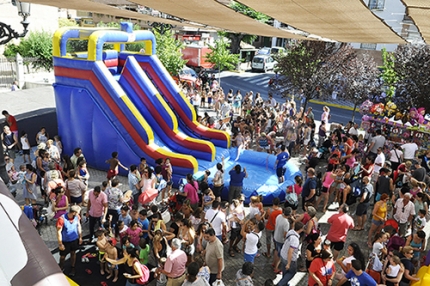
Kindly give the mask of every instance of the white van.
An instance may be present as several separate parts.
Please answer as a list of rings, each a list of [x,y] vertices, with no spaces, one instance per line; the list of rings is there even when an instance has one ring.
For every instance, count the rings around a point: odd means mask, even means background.
[[[262,71],[266,72],[269,70],[273,70],[277,63],[273,58],[272,56],[268,55],[257,55],[253,58],[251,66],[252,67],[252,71]]]

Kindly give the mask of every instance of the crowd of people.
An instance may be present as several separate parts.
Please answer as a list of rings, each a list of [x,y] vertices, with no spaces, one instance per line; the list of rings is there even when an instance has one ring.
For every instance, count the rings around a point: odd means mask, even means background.
[[[286,190],[285,203],[275,198],[272,206],[264,207],[258,195],[251,197],[247,214],[242,193],[243,180],[247,177],[246,169],[237,164],[230,172],[224,171],[224,161],[217,164],[217,171],[210,187],[206,178],[199,182],[195,181],[192,174],[187,175],[183,192],[172,189],[172,169],[169,158],[160,158],[154,166],[149,166],[144,158],[130,166],[123,166],[119,159],[121,154],[115,151],[106,162],[109,166],[106,178],[99,186],[89,189],[90,174],[81,148],[76,148],[71,156],[62,153],[63,147],[59,136],[50,137],[43,127],[36,135],[37,147],[34,156],[30,156],[30,145],[25,131],[18,134],[16,119],[6,111],[2,111],[7,123],[1,136],[12,193],[22,190],[26,204],[35,203],[41,196],[52,211],[56,223],[60,255],[60,267],[64,270],[66,254],[71,253],[71,275],[75,275],[76,251],[82,242],[82,222],[87,218],[91,241],[99,248],[100,273],[115,282],[122,271],[128,285],[138,285],[138,280],[146,278],[147,270],[144,266],[153,267],[157,285],[211,285],[215,282],[228,280],[237,285],[253,285],[254,261],[260,255],[272,263],[274,273],[283,275],[276,285],[287,286],[298,271],[308,272],[308,285],[363,285],[406,285],[421,278],[415,275],[419,267],[430,263],[424,260],[427,238],[423,230],[428,219],[430,152],[420,153],[418,145],[411,140],[404,144],[396,144],[393,150],[387,149],[388,143],[381,131],[361,133],[357,124],[350,122],[346,126],[330,124],[330,109],[324,105],[320,122],[316,121],[312,108],[297,107],[293,99],[280,104],[271,96],[264,101],[258,93],[249,92],[242,96],[240,91],[224,93],[215,78],[198,80],[195,90],[183,87],[197,113],[200,123],[212,128],[231,131],[232,145],[238,149],[236,161],[242,149],[252,149],[277,155],[275,168],[280,184],[284,178],[284,165],[291,157],[299,157],[306,166],[303,175],[295,178],[295,183]],[[141,205],[140,195],[151,189],[159,189],[159,201],[168,201],[175,196],[176,207],[170,209],[172,221],[165,221],[163,211],[158,203]],[[234,277],[222,278],[226,260],[236,256],[243,256],[244,263]],[[356,242],[346,244],[348,235],[353,231],[362,233],[367,239],[366,250]],[[330,227],[327,233],[322,233],[316,214],[333,212],[328,221]],[[122,192],[117,172],[120,167],[128,171],[128,192]],[[226,175],[231,177],[228,200],[222,202],[221,193]],[[206,113],[201,117],[200,108],[214,109],[219,119]],[[15,166],[13,159],[21,154],[26,165]],[[274,285],[273,278],[269,274],[264,286]],[[265,252],[260,244],[265,234]],[[224,257],[225,246],[229,257]]]

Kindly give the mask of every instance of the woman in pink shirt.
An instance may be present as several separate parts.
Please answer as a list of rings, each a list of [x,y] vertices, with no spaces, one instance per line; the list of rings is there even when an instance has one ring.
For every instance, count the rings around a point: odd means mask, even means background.
[[[334,166],[333,164],[329,164],[325,173],[322,178],[322,186],[321,195],[318,200],[316,204],[315,208],[318,209],[320,203],[324,198],[324,203],[323,212],[325,213],[327,209],[327,207],[329,196],[329,189],[335,178],[336,177],[331,176],[332,172],[333,172]]]
[[[138,225],[138,221],[136,220],[132,220],[129,227],[126,231],[126,235],[128,236],[129,240],[132,244],[136,246],[139,245],[140,237],[140,236],[143,232],[141,228]]]
[[[199,185],[198,187],[198,182],[195,181],[192,175],[193,174],[187,174],[186,178],[188,183],[185,185],[183,193],[179,192],[179,195],[185,196],[190,202],[191,207],[195,210],[198,206],[199,200],[198,195],[198,191]]]

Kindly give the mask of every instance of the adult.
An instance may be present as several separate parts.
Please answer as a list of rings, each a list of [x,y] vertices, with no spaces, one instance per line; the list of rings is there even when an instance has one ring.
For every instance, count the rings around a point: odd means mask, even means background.
[[[227,226],[226,221],[226,217],[224,213],[220,209],[220,202],[216,201],[215,200],[212,204],[212,208],[205,213],[205,220],[209,222],[212,226],[215,232],[217,239],[218,237],[221,242],[223,233],[226,233]]]
[[[155,185],[157,181],[157,179],[154,173],[153,174],[153,169],[148,166],[143,170],[142,177],[140,182],[141,192],[145,192],[147,189],[151,188],[155,188]]]
[[[333,279],[336,269],[332,258],[332,254],[326,250],[321,250],[321,254],[318,258],[314,259],[310,265],[309,270],[308,285],[332,285]]]
[[[300,238],[300,234],[303,230],[304,223],[298,222],[294,224],[294,229],[288,232],[283,245],[280,253],[282,269],[282,279],[278,282],[277,286],[288,286],[289,282],[294,276],[297,272],[297,261],[299,254]]]
[[[406,246],[402,248],[403,259],[402,257],[401,260],[402,265],[403,263],[404,268],[404,272],[400,285],[410,285],[410,283],[416,281],[420,281],[420,278],[414,276],[414,266],[411,260],[413,259],[414,253],[413,248],[410,246]]]
[[[391,172],[392,171],[386,168],[381,168],[379,171],[379,176],[376,182],[375,191],[374,202],[379,201],[380,198],[382,194],[387,194],[390,199],[393,196],[394,186],[394,184],[393,180],[390,176]]]
[[[397,222],[399,225],[399,235],[401,236],[405,236],[408,226],[408,224],[412,222],[413,218],[416,214],[415,212],[415,208],[414,204],[411,200],[412,196],[410,193],[403,194],[403,198],[398,198],[394,206],[393,217]]]
[[[374,158],[376,157],[378,148],[379,148],[383,149],[386,141],[386,138],[382,135],[382,131],[379,129],[377,129],[376,132],[376,136],[372,137],[370,143],[367,150],[368,150],[369,155],[373,156]]]
[[[47,132],[45,127],[41,127],[39,132],[36,135],[36,143],[38,144],[42,143],[46,144],[49,138],[49,136]]]
[[[326,136],[327,129],[326,131],[325,121],[322,121],[319,127],[318,134],[318,143],[317,147],[320,148],[323,144],[327,135]]]
[[[111,181],[111,188],[107,188],[105,192],[107,196],[108,204],[108,215],[113,217],[112,218],[112,226],[115,226],[118,220],[123,200],[123,192],[118,188],[119,182],[120,181],[116,178]]]
[[[354,135],[358,136],[358,130],[359,128],[357,123],[354,123],[352,122],[349,129],[348,129],[347,133],[350,135]]]
[[[337,264],[341,267],[341,272],[337,280],[342,280],[345,276],[351,269],[351,265],[352,261],[356,260],[360,261],[361,265],[365,265],[365,258],[357,243],[353,242],[348,245],[347,250],[347,255],[340,258],[336,260]]]
[[[181,248],[181,240],[177,238],[174,238],[171,244],[172,252],[167,258],[163,268],[160,267],[158,270],[158,273],[161,273],[167,276],[168,280],[167,285],[170,286],[181,286],[185,279],[185,273],[187,260],[187,256],[185,252]]]
[[[313,168],[308,168],[307,173],[307,178],[303,186],[301,195],[302,199],[302,208],[304,212],[305,210],[305,204],[306,202],[313,203],[315,203],[314,202],[316,198],[316,193],[317,181],[315,175],[315,169]]]
[[[59,187],[53,190],[54,194],[55,192],[55,196],[52,200],[52,209],[54,213],[54,219],[58,219],[58,218],[66,213],[69,208],[69,205],[67,196],[65,195],[65,191],[63,187]]]
[[[61,159],[61,156],[59,150],[55,145],[53,140],[52,139],[48,139],[46,143],[46,149],[49,154],[50,154],[50,158],[56,162],[56,163],[60,163]]]
[[[140,183],[141,177],[136,165],[134,165],[134,164],[130,166],[128,176],[128,183],[129,187],[132,192],[133,197],[133,201],[135,205],[138,204],[138,198],[141,192],[140,187]]]
[[[105,253],[104,259],[111,264],[115,265],[124,264],[124,275],[127,280],[126,286],[138,286],[137,280],[143,277],[144,275],[141,268],[138,255],[138,250],[131,246],[123,248],[123,258],[117,260],[108,258]]]
[[[205,231],[204,238],[207,242],[206,248],[203,252],[205,259],[205,264],[209,267],[210,271],[210,275],[209,284],[212,285],[217,279],[222,280],[222,273],[224,269],[224,265],[223,246],[222,242],[217,238],[215,234],[215,229],[210,228]]]
[[[8,153],[11,163],[13,163],[16,157],[16,153],[15,151],[18,146],[18,136],[14,133],[11,131],[9,126],[4,126],[3,129],[3,133],[1,134],[1,138],[3,149],[3,151]]]
[[[416,169],[412,172],[411,177],[415,179],[419,182],[423,182],[425,180],[426,174],[426,170],[421,165],[421,160],[414,160],[412,161],[415,168]]]
[[[323,109],[323,113],[321,115],[321,122],[325,122],[327,124],[329,122],[330,116],[330,110],[328,106],[324,106]]]
[[[188,265],[187,270],[187,275],[185,280],[182,286],[210,286],[206,280],[200,276],[198,275],[200,271],[200,268],[198,263],[197,262],[193,262]]]
[[[368,245],[370,249],[372,246],[373,236],[375,233],[379,233],[387,219],[387,203],[390,197],[386,194],[381,195],[381,196],[379,201],[375,203],[372,213],[372,217],[371,226],[368,235]]]
[[[254,263],[255,256],[257,255],[258,250],[258,246],[257,246],[262,235],[262,230],[264,230],[264,223],[260,221],[259,223],[254,224],[253,229],[251,229],[248,233],[247,229],[250,221],[249,220],[243,224],[242,227],[241,234],[242,236],[245,240],[244,257],[244,261]]]
[[[195,181],[192,174],[187,174],[186,177],[187,183],[184,187],[184,191],[182,192],[178,192],[179,195],[186,197],[189,201],[192,208],[194,211],[198,206],[199,201],[198,192],[199,187],[197,181]]]
[[[72,205],[67,213],[59,217],[56,224],[57,232],[57,238],[59,246],[60,254],[60,259],[59,263],[60,269],[64,270],[64,264],[66,256],[70,253],[71,269],[70,276],[75,276],[76,272],[75,268],[76,258],[76,251],[82,242],[82,230],[79,215],[80,211],[80,207],[76,205]]]
[[[271,243],[273,239],[275,228],[276,230],[276,220],[277,216],[282,214],[282,208],[278,205],[280,205],[280,199],[276,197],[272,200],[272,202],[273,206],[271,208],[267,209],[265,216],[266,222],[265,228],[266,232],[266,247],[267,251],[262,255],[270,258],[271,256]]]
[[[106,220],[106,216],[108,212],[108,199],[106,193],[102,192],[100,186],[96,186],[93,190],[89,191],[88,198],[87,212],[86,215],[89,220],[89,224],[90,240],[94,235],[94,228],[96,223],[98,222],[100,227],[102,227]]]
[[[375,286],[377,285],[376,281],[368,274],[367,273],[363,271],[363,266],[364,267],[361,262],[357,260],[353,260],[351,263],[351,269],[345,276],[345,277],[340,280],[337,285],[342,285],[349,280],[351,283],[351,285]]]
[[[369,177],[365,176],[362,180],[363,182],[360,199],[356,210],[357,222],[356,227],[352,230],[356,230],[359,231],[364,230],[364,225],[367,220],[367,212],[369,208],[370,204],[370,199],[373,194],[373,186],[374,185],[370,184],[370,180]]]
[[[238,199],[234,199],[232,205],[231,203],[228,219],[230,223],[230,236],[229,249],[228,251],[230,256],[233,257],[235,256],[234,252],[240,253],[241,251],[237,246],[240,241],[242,241],[241,231],[241,227],[243,222],[245,218],[245,212],[243,203],[244,201],[244,197],[243,195]]]
[[[2,113],[5,117],[7,125],[8,125],[12,133],[18,138],[19,135],[18,130],[18,125],[15,117],[9,114],[8,111],[4,110],[3,109]],[[17,147],[19,150],[20,148],[20,142],[18,142]]]
[[[334,259],[337,259],[339,253],[344,247],[345,242],[347,237],[348,230],[354,228],[354,220],[349,216],[348,211],[349,213],[349,208],[346,204],[342,204],[339,208],[339,213],[332,215],[328,220],[329,225],[330,223],[330,228],[327,234],[327,239],[331,241],[331,246],[333,247],[333,251]]]
[[[184,250],[187,256],[187,265],[192,262],[193,256],[195,252],[195,247],[194,243],[196,235],[191,219],[183,218],[182,223],[178,232],[178,238],[180,238],[182,243],[182,250]]]
[[[222,163],[217,163],[216,167],[217,169],[213,181],[213,190],[212,190],[216,200],[221,201],[222,189],[223,191],[224,185],[224,157],[222,157]]]
[[[320,257],[321,251],[321,244],[322,240],[321,236],[317,233],[313,233],[310,237],[310,243],[307,245],[306,250],[306,255],[305,253],[306,259],[306,269],[310,270],[309,269],[313,260],[319,257]]]
[[[83,158],[85,161],[85,157],[84,156],[81,148],[78,147],[74,149],[73,154],[70,158],[71,163],[72,163],[74,168],[77,168],[78,164],[78,158]]]
[[[247,286],[254,285],[252,278],[254,271],[254,264],[250,262],[245,262],[242,266],[242,268],[237,271],[236,276],[235,283],[236,281],[236,286]]]
[[[393,170],[397,170],[397,169],[404,159],[404,155],[402,149],[399,144],[395,144],[393,150],[390,151],[390,157],[389,159],[391,163],[391,167]]]
[[[76,171],[73,170],[69,171],[69,178],[65,181],[66,189],[66,193],[69,199],[69,202],[72,204],[82,205],[83,199],[86,189],[86,185],[81,181],[75,178],[75,172]]]
[[[36,173],[32,165],[27,163],[26,167],[26,171],[24,175],[24,180],[25,184],[23,186],[23,196],[27,205],[31,203],[34,204],[36,203],[37,197],[36,183],[37,177]]]
[[[383,154],[383,147],[381,147],[377,149],[377,152],[375,157],[373,173],[372,172],[371,180],[372,184],[376,184],[377,181],[379,177],[380,170],[384,167],[385,161],[385,154]]]
[[[231,205],[233,199],[240,197],[241,194],[243,189],[243,179],[248,177],[245,166],[243,169],[243,172],[241,167],[238,163],[229,173],[230,177],[230,183],[228,196],[229,202]]]
[[[285,145],[281,145],[280,149],[276,157],[276,160],[274,165],[274,169],[276,169],[276,171],[278,178],[278,183],[281,184],[283,183],[285,179],[284,177],[286,170],[285,165],[290,157],[288,152],[286,149]]]
[[[421,166],[425,168],[427,173],[430,173],[430,150],[428,150],[422,155],[417,157],[421,160]]]
[[[282,214],[277,216],[275,220],[274,242],[275,246],[275,253],[273,262],[274,268],[275,273],[277,273],[281,271],[282,270],[278,270],[278,268],[280,261],[281,250],[285,241],[285,237],[286,237],[288,232],[290,229],[290,224],[289,219],[292,213],[292,211],[291,207],[286,207],[285,209],[284,207]]]
[[[402,151],[403,149],[404,156],[403,156],[405,160],[412,160],[416,157],[415,155],[419,148],[417,144],[411,140],[408,141],[408,142],[402,145],[401,146]]]

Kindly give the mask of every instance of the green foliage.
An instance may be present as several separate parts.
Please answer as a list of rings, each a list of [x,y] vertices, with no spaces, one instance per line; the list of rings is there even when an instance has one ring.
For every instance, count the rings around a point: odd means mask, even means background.
[[[381,66],[382,71],[381,76],[386,86],[386,93],[388,98],[391,99],[394,95],[396,90],[395,86],[399,79],[397,72],[395,70],[395,57],[393,53],[391,53],[387,52],[385,48],[382,49],[382,54],[383,66]]]
[[[23,38],[17,46],[13,44],[6,46],[5,50],[4,55],[8,57],[13,57],[18,53],[24,58],[31,58],[30,62],[25,63],[27,64],[31,63],[32,66],[36,69],[44,68],[49,71],[53,68],[52,53],[52,34],[48,32],[44,31],[36,31],[30,33],[27,37]]]
[[[239,55],[231,54],[228,48],[229,43],[223,38],[219,38],[221,39],[216,40],[213,46],[209,45],[212,51],[206,55],[207,61],[217,66],[220,71],[226,68],[230,70],[235,69],[239,61]]]
[[[267,23],[271,18],[268,16],[253,9],[248,7],[248,6],[242,4],[234,1],[232,1],[230,5],[230,9],[231,8],[237,12],[238,12],[252,18],[257,20],[258,21],[263,23]]]
[[[75,20],[64,18],[59,18],[58,23],[60,28],[63,27],[77,27],[78,25]]]
[[[180,70],[185,66],[186,60],[182,60],[182,52],[181,50],[185,47],[181,41],[175,39],[173,30],[164,31],[164,33],[160,33],[154,29],[154,33],[156,40],[156,52],[158,57],[167,70],[171,75],[178,75]]]

